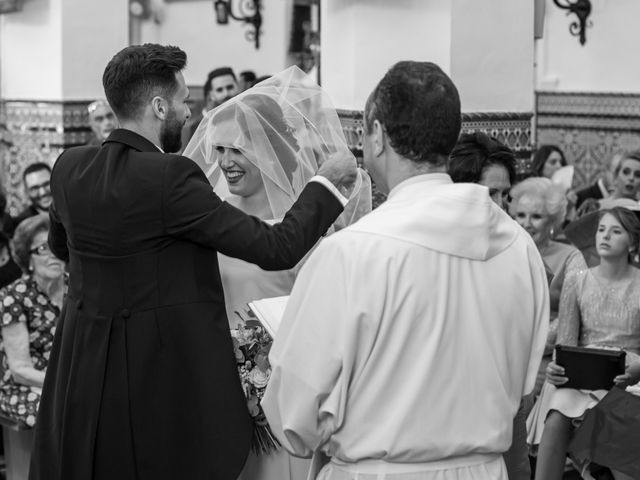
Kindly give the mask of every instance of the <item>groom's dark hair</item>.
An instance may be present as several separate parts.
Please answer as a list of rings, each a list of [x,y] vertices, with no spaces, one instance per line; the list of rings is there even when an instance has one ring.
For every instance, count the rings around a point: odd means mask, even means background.
[[[105,69],[103,76],[103,84],[106,97],[114,112],[119,119],[136,119],[142,114],[145,105],[155,96],[161,96],[169,100],[175,93],[178,87],[175,75],[185,68],[187,58],[185,52],[178,47],[155,44],[146,44],[126,47],[115,55]]]

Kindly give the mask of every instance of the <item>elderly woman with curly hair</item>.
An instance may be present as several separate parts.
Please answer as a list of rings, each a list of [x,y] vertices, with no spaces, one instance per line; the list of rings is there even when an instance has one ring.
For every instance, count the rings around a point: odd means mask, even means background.
[[[38,215],[22,221],[16,229],[12,244],[12,252],[16,262],[24,272],[23,276],[0,290],[0,311],[2,342],[0,346],[0,358],[2,369],[2,382],[0,386],[0,411],[27,426],[34,426],[44,379],[57,322],[66,288],[64,279],[65,265],[51,253],[47,241],[50,220],[45,215]]]
[[[556,335],[558,310],[560,295],[564,278],[577,271],[587,268],[583,255],[578,249],[570,245],[553,240],[553,230],[560,227],[564,219],[567,206],[567,200],[561,187],[553,184],[548,178],[540,177],[531,177],[517,184],[511,191],[512,201],[510,205],[510,212],[512,216],[532,237],[548,269],[554,276],[550,287],[551,309],[551,325],[547,346],[534,392],[538,394],[544,380],[546,366],[550,359]]]
[[[567,200],[561,188],[553,184],[549,179],[541,177],[531,177],[517,184],[511,191],[512,201],[510,207],[510,212],[513,217],[532,237],[544,261],[556,275],[564,268],[570,267],[572,271],[584,267],[585,263],[580,253],[575,247],[553,240],[554,230],[560,227],[566,214]]]

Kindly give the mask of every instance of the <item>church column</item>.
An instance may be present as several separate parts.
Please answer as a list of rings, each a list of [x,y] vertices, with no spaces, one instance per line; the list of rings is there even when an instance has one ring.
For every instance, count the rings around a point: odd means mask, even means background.
[[[101,80],[103,70],[110,58],[128,43],[128,0],[24,0],[21,10],[0,16],[0,167],[3,173],[2,186],[8,197],[10,213],[16,214],[24,203],[21,174],[25,166],[36,161],[43,161],[52,164],[65,147],[87,143],[90,137],[86,106],[92,100],[104,97]]]
[[[366,98],[390,66],[401,60],[433,61],[452,77],[461,95],[463,115],[463,130],[482,130],[502,140],[515,150],[522,159],[519,169],[525,169],[524,159],[529,157],[531,149],[531,121],[534,98],[534,5],[530,0],[494,0],[487,2],[472,0],[399,0],[391,2],[384,0],[321,0],[322,83],[341,111],[341,118],[352,147],[357,151],[361,149],[362,111]]]

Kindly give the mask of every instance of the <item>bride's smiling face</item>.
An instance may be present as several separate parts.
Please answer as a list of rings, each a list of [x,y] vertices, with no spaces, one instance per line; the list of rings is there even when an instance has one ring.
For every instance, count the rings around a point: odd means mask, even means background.
[[[265,189],[260,170],[244,156],[240,150],[230,147],[219,145],[216,148],[220,166],[223,172],[229,188],[230,193],[243,197],[249,197]]]

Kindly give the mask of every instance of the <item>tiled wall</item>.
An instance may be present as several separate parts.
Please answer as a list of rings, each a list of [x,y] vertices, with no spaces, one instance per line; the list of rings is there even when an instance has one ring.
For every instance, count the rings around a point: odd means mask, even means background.
[[[462,132],[482,131],[498,139],[509,146],[515,151],[518,163],[517,170],[520,174],[528,172],[530,168],[531,147],[531,113],[493,112],[486,113],[463,113]],[[348,144],[359,160],[362,156],[363,117],[362,111],[355,111],[339,110],[339,114]],[[384,201],[384,196],[374,188],[373,197],[374,207]]]
[[[575,165],[574,186],[590,185],[607,166],[612,157],[616,154],[640,149],[640,94],[600,93],[538,92],[536,96],[536,145],[549,144],[558,145],[566,155],[568,162]]]
[[[53,102],[5,101],[0,103],[0,169],[4,176],[0,179],[2,188],[7,195],[9,212],[14,215],[23,208],[25,201],[22,185],[22,172],[25,166],[36,161],[44,161],[52,164],[63,149],[72,146],[85,144],[91,137],[86,107],[89,102]],[[500,112],[496,113],[471,113],[463,115],[463,131],[482,130],[506,143],[516,151],[520,160],[519,170],[526,170],[531,151],[531,114]],[[348,143],[357,156],[361,158],[363,124],[361,111],[351,111],[341,110],[339,113]],[[378,194],[377,203],[383,200]]]
[[[640,149],[640,94],[537,92],[536,97],[536,115],[534,119],[537,145],[548,143],[559,145],[565,153],[569,162],[577,166],[573,184],[577,186],[592,183],[606,166],[614,154]],[[91,137],[86,108],[89,101],[69,102],[41,102],[6,100],[0,102],[0,185],[7,195],[9,212],[15,215],[21,210],[25,202],[21,182],[22,170],[30,163],[43,160],[52,164],[64,148],[88,142]],[[463,131],[481,130],[500,139],[515,151],[519,159],[518,170],[523,173],[529,170],[532,147],[531,113],[491,112],[489,113],[463,113]],[[340,110],[339,113],[348,143],[357,156],[361,158],[363,123],[361,111]],[[377,203],[383,200],[378,194]]]
[[[1,187],[7,196],[9,212],[14,216],[23,208],[25,201],[22,185],[22,172],[28,164],[39,161],[43,161],[52,164],[64,148],[87,143],[91,137],[91,131],[88,125],[88,115],[86,107],[89,102],[42,102],[5,100],[0,103],[0,157]]]
[[[484,131],[510,146],[516,153],[519,158],[528,158],[531,153],[531,113],[492,112],[482,113],[463,113],[462,132]],[[357,156],[361,158],[362,152],[363,116],[362,111],[340,110],[338,112],[349,145]]]

